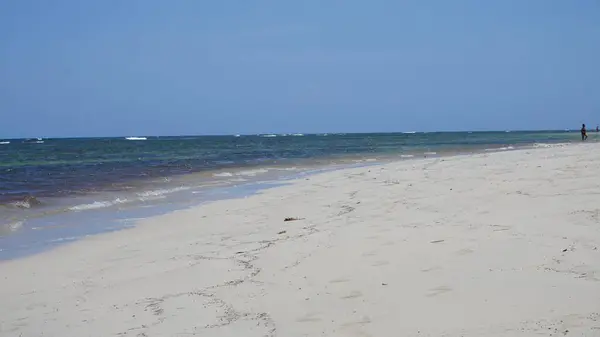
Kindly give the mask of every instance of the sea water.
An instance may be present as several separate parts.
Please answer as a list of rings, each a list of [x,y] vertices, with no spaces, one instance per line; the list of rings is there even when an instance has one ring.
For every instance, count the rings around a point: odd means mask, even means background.
[[[282,181],[321,170],[385,161],[490,151],[502,151],[543,144],[565,143],[578,141],[578,133],[561,131],[503,132],[465,132],[362,134],[281,134],[213,136],[152,137],[53,139],[22,139],[0,140],[0,255],[0,259],[35,252],[86,236],[132,226],[137,219],[195,205],[213,200],[247,195]]]

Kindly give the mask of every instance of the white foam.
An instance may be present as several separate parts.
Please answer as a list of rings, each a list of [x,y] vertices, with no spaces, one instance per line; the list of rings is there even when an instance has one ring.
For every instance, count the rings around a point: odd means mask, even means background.
[[[417,132],[415,131],[409,131],[405,132],[401,132],[404,134],[414,134]]]
[[[80,211],[96,209],[108,207],[112,205],[112,203],[110,202],[93,202],[95,203],[87,204],[83,204],[71,207],[69,209],[73,211]]]
[[[509,147],[505,147],[495,148],[485,149],[485,151],[501,151],[512,150],[515,148],[511,146],[507,146]]]
[[[233,176],[233,174],[229,172],[222,172],[220,173],[216,173],[212,175],[215,177],[229,177]]]
[[[69,210],[74,211],[81,211],[97,209],[104,208],[128,202],[128,200],[126,199],[120,199],[118,198],[112,201],[97,201],[90,204],[83,204],[70,207]]]
[[[191,188],[182,186],[170,189],[163,189],[146,191],[138,193],[136,194],[142,199],[140,200],[145,200],[149,198],[159,198],[164,197],[165,194],[168,194],[180,191],[188,190]]]
[[[294,134],[291,136],[304,136],[304,134],[298,133]]]
[[[54,243],[66,241],[73,241],[78,239],[78,237],[73,236],[71,237],[67,237],[54,239],[46,241],[48,243]]]
[[[277,135],[273,134],[268,134],[260,136],[263,137],[268,138],[277,137]]]
[[[290,167],[284,168],[278,167],[280,168],[273,168],[274,170],[287,171],[295,171],[300,170],[296,167]]]
[[[401,158],[412,158],[415,156],[413,155],[400,155]]]
[[[251,170],[241,171],[236,173],[237,176],[255,176],[258,174],[266,173],[269,171],[266,169],[254,169],[256,170]]]
[[[17,221],[17,222],[5,224],[0,226],[0,232],[2,232],[2,228],[10,232],[12,232],[16,231],[23,226],[24,222],[22,221]]]
[[[17,229],[21,228],[24,223],[23,221],[17,221],[19,222],[12,223],[8,225],[8,228],[12,231],[19,230]]]
[[[570,144],[564,143],[547,144],[543,143],[536,143],[532,146],[535,148],[547,148],[562,147],[567,146]]]
[[[2,141],[1,140],[0,145],[5,145],[10,144],[10,141]]]
[[[9,204],[15,207],[21,208],[25,208],[27,209],[31,208],[31,204],[29,202],[25,201],[17,201],[9,203]]]
[[[124,139],[129,140],[133,140],[137,141],[146,140],[148,139],[145,137],[127,137]]]
[[[24,200],[17,201],[11,202],[8,204],[14,207],[25,209],[28,209],[36,205],[40,205],[40,201],[34,197],[30,198],[27,198]]]
[[[438,153],[434,152],[424,152],[424,155],[435,155]]]

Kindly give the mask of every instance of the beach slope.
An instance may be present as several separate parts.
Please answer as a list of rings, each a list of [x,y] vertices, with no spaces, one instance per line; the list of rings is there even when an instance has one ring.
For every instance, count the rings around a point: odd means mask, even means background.
[[[476,155],[402,161],[390,164],[323,173],[243,199],[227,200],[144,220],[134,229],[97,236],[30,257],[0,263],[0,336],[286,336],[600,336],[600,145],[589,144]],[[291,216],[299,220],[283,221]]]

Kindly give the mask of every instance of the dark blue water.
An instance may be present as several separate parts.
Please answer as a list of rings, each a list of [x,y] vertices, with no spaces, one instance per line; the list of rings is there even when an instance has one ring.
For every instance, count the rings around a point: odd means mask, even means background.
[[[428,152],[444,152],[548,142],[561,142],[573,140],[573,133],[559,132],[500,132],[496,133],[440,133],[319,135],[266,137],[262,136],[165,137],[149,137],[144,141],[132,141],[121,138],[67,139],[45,139],[41,141],[14,140],[0,146],[0,204],[23,199],[26,195],[38,198],[74,195],[102,190],[119,190],[129,188],[129,182],[168,177],[203,171],[256,166],[293,164],[307,160],[376,155],[413,154]]]
[[[573,132],[549,131],[530,132],[468,132],[444,133],[352,134],[290,135],[159,137],[148,137],[144,140],[131,140],[120,138],[0,140],[0,237],[30,230],[38,230],[71,218],[84,223],[86,217],[98,216],[101,209],[105,212],[133,214],[133,210],[188,205],[204,198],[213,188],[235,188],[241,185],[282,179],[316,169],[338,165],[352,164],[366,160],[383,160],[507,149],[529,146],[538,143],[557,143],[578,141],[579,134]],[[6,241],[0,239],[0,252]]]

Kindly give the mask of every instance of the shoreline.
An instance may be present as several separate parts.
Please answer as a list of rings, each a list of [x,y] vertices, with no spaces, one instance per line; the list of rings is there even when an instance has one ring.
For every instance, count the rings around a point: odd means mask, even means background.
[[[129,204],[127,208],[112,209],[108,208],[91,208],[86,212],[70,212],[62,211],[36,218],[30,218],[26,220],[30,226],[26,230],[0,236],[0,243],[4,242],[4,246],[0,247],[0,262],[45,253],[63,245],[67,245],[99,235],[108,234],[134,228],[142,221],[175,212],[203,206],[210,203],[227,200],[245,198],[279,186],[287,185],[310,176],[352,168],[377,165],[377,161],[361,160],[352,163],[334,164],[302,168],[283,175],[272,175],[259,179],[227,184],[208,186],[201,189],[185,188],[176,192],[175,198],[163,203],[155,203],[136,205]],[[66,229],[67,233],[53,232],[57,229]],[[260,167],[256,170],[265,170],[266,167]],[[211,176],[215,172],[208,172]],[[46,233],[53,233],[49,237]]]
[[[1,336],[49,334],[59,336],[162,336],[166,335],[243,336],[397,336],[528,336],[540,334],[596,335],[600,324],[600,237],[597,196],[600,186],[595,175],[600,167],[599,144],[523,150],[394,162],[376,166],[346,169],[319,174],[242,199],[223,200],[142,220],[134,229],[98,235],[39,254],[0,262]],[[299,217],[298,221],[283,221],[288,217]]]
[[[141,192],[154,192],[144,187],[161,186],[172,179],[181,180],[188,183],[199,178],[212,178],[224,183],[228,173],[234,176],[247,171],[259,171],[265,168],[270,168],[274,170],[296,166],[305,167],[315,167],[328,166],[337,162],[342,164],[351,163],[369,158],[379,157],[386,161],[402,158],[420,157],[424,155],[445,155],[450,154],[473,153],[531,147],[538,143],[549,144],[574,142],[576,139],[568,132],[539,131],[539,139],[533,138],[525,140],[508,138],[506,139],[496,138],[481,142],[469,140],[469,134],[512,134],[497,132],[469,132],[461,142],[431,143],[424,142],[406,143],[409,139],[396,139],[392,143],[370,144],[371,136],[380,136],[389,134],[365,134],[366,139],[361,139],[361,150],[341,151],[306,153],[306,157],[296,154],[280,157],[261,157],[238,162],[228,160],[211,162],[211,166],[189,166],[190,170],[168,169],[159,172],[155,175],[144,172],[138,175],[131,175],[118,180],[100,180],[100,184],[82,190],[62,191],[49,191],[45,190],[31,191],[25,189],[13,191],[0,195],[2,202],[0,207],[13,206],[23,209],[35,209],[38,205],[37,198],[52,200],[54,199],[84,198],[90,194],[128,191],[130,189]],[[20,167],[30,165],[37,166],[67,164],[69,161],[51,161],[47,163],[38,161],[31,163],[12,160],[3,166],[10,172]],[[115,159],[106,161],[94,160],[91,164],[111,163]],[[427,134],[435,135],[445,133],[416,133],[421,136]],[[110,140],[101,138],[90,138],[84,140]],[[145,167],[150,168],[157,163],[149,163]],[[403,133],[392,135],[397,136],[407,136]],[[317,135],[307,135],[307,139],[312,138]],[[73,139],[54,139],[58,141],[64,141]],[[327,148],[323,142],[319,147]],[[10,151],[0,155],[11,155]],[[169,163],[165,163],[165,168],[169,168]],[[518,134],[531,132],[514,132]],[[338,146],[347,144],[332,144]],[[78,165],[76,160],[72,165]],[[241,179],[246,175],[240,174]],[[270,147],[275,145],[267,143]],[[140,142],[142,146],[146,143]]]
[[[14,259],[46,252],[64,244],[69,244],[96,235],[100,235],[136,227],[139,221],[152,217],[164,215],[173,212],[201,206],[215,201],[242,198],[258,193],[275,185],[292,184],[296,181],[312,175],[374,165],[384,165],[406,161],[467,156],[510,151],[530,150],[539,148],[576,145],[572,143],[533,143],[514,146],[501,146],[494,148],[483,148],[467,152],[424,152],[420,156],[410,155],[394,155],[382,156],[376,153],[372,156],[331,158],[313,158],[302,165],[298,163],[258,166],[231,168],[186,174],[172,177],[178,178],[177,183],[172,185],[173,192],[155,197],[149,195],[150,199],[141,203],[124,202],[123,196],[114,196],[107,200],[88,200],[63,210],[54,211],[40,216],[18,220],[8,225],[8,233],[0,237],[0,243],[4,242],[4,246],[0,248],[0,261]],[[198,188],[193,187],[204,177],[217,177],[217,179],[233,177],[233,181],[208,180]],[[71,232],[53,232],[57,228],[71,228]],[[234,180],[241,174],[246,175],[246,179],[239,181]],[[68,209],[83,208],[71,213]],[[159,187],[159,191],[165,191],[165,186]]]
[[[499,150],[487,151],[490,149],[485,149],[479,152],[467,153],[456,153],[426,157],[403,157],[395,159],[379,160],[365,159],[353,164],[330,165],[299,172],[279,180],[262,180],[231,185],[218,186],[211,190],[215,194],[229,194],[227,190],[238,189],[245,191],[235,194],[212,198],[202,201],[198,201],[186,206],[164,207],[160,210],[161,206],[148,206],[144,208],[156,209],[157,211],[147,213],[152,215],[130,218],[115,217],[114,221],[131,222],[131,225],[116,229],[92,234],[73,240],[64,240],[68,243],[58,245],[52,248],[42,249],[34,253],[28,253],[20,256],[5,258],[0,258],[0,263],[23,259],[34,258],[39,255],[49,253],[62,248],[67,248],[73,245],[83,244],[87,241],[98,237],[120,235],[121,232],[134,231],[148,223],[159,222],[161,218],[171,216],[181,212],[193,212],[216,203],[245,200],[250,197],[260,196],[264,192],[278,188],[293,187],[297,184],[302,184],[311,178],[334,173],[343,173],[347,171],[358,170],[366,168],[380,168],[391,165],[406,165],[413,162],[413,166],[428,161],[444,161],[450,159],[466,159],[481,156],[485,157],[505,153],[551,150],[557,148],[592,145],[596,142],[580,143],[531,144],[526,147],[514,148],[503,148]]]

